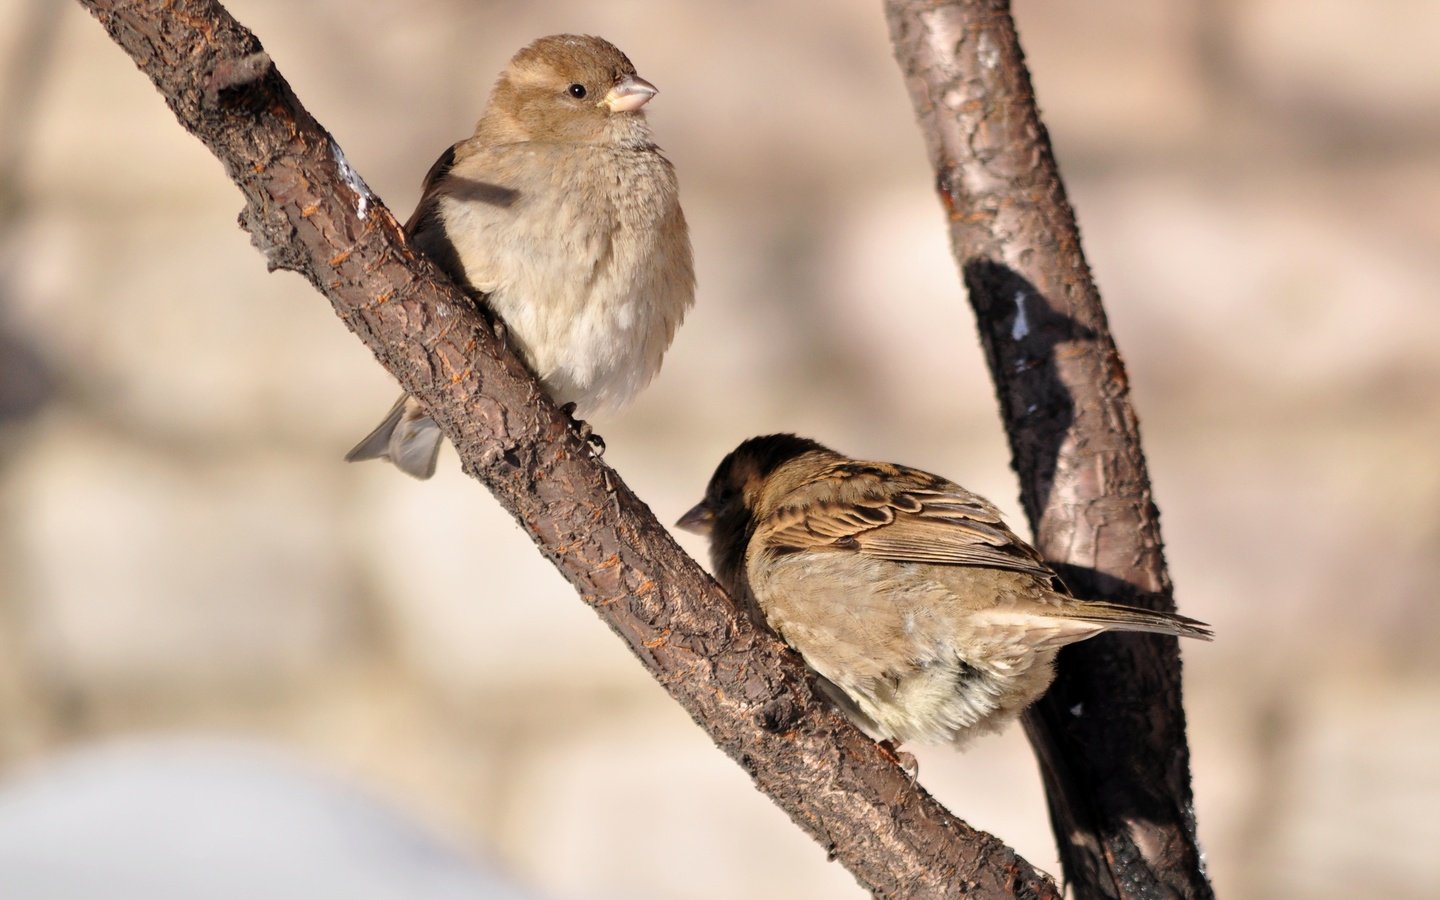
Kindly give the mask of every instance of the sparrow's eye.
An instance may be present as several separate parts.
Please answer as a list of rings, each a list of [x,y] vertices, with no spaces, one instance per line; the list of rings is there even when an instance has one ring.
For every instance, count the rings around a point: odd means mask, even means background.
[[[569,86],[567,90],[569,95],[577,99],[582,99],[587,95],[587,90],[583,84],[575,83]]]
[[[741,491],[739,485],[731,483],[726,483],[717,493],[713,506],[717,511],[733,505],[740,501],[741,497]]]

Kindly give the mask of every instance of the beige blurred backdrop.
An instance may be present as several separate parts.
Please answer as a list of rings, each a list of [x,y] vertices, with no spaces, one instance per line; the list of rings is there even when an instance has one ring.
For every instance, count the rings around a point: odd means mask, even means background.
[[[0,684],[0,784],[71,750],[119,738],[196,732],[265,741],[364,788],[551,898],[859,897],[863,893],[748,782],[582,604],[447,448],[433,482],[340,460],[394,400],[394,383],[302,278],[269,273],[235,221],[242,201],[216,161],[177,125],[153,88],[76,3],[0,0]],[[1440,296],[1440,6],[1423,0],[1192,0],[1152,3],[1017,0],[1017,17],[1040,100],[1135,392],[1181,610],[1216,625],[1217,642],[1183,648],[1199,830],[1218,890],[1230,897],[1431,897],[1440,894],[1440,638],[1435,592],[1440,521]],[[897,460],[944,473],[997,501],[1024,531],[1005,441],[879,2],[389,2],[229,0],[371,187],[404,219],[437,152],[470,131],[497,71],[522,43],[557,30],[598,33],[616,42],[662,91],[649,110],[656,135],[678,168],[697,257],[699,298],[657,381],[627,412],[594,420],[622,477],[668,522],[695,501],[718,458],[747,435],[791,429],[856,455]],[[921,747],[921,780],[955,812],[1053,872],[1056,859],[1033,759],[1014,729],[964,753]]]

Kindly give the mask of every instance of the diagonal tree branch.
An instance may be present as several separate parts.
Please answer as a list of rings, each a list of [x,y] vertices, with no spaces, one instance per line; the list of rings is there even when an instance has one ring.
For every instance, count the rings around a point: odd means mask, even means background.
[[[958,820],[920,789],[864,735],[815,698],[798,657],[753,624],[678,546],[645,506],[581,441],[517,359],[498,342],[482,315],[432,264],[410,251],[393,216],[356,175],[329,134],[303,109],[256,39],[214,0],[80,0],[158,88],[181,123],[217,156],[246,199],[241,221],[273,267],[296,270],[310,280],[406,390],[423,401],[459,452],[466,472],[486,484],[597,614],[619,635],[651,673],[771,798],[876,895],[891,897],[1059,898],[1054,884],[998,840]]]
[[[1164,562],[1159,526],[1124,368],[1111,336],[1023,61],[1008,0],[885,0],[892,39],[929,151],[952,239],[996,386],[1021,486],[1022,500],[1041,551],[1063,573],[1075,594],[1173,611],[1172,587]],[[1026,729],[1039,756],[1067,880],[1080,897],[1212,897],[1196,843],[1177,642],[1172,638],[1113,634],[1067,648],[1061,653],[1056,684],[1026,715]]]

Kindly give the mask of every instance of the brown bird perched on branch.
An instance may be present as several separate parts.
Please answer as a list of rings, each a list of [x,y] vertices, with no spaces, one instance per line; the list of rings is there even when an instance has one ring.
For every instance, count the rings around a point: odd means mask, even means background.
[[[578,415],[625,404],[652,379],[695,294],[692,254],[673,167],[654,143],[642,109],[657,91],[616,47],[598,37],[559,35],[539,39],[516,54],[500,76],[473,135],[449,148],[428,172],[418,206],[405,228],[413,243],[503,320],[505,332],[553,399]],[[348,453],[347,460],[387,459],[415,478],[432,476],[442,435],[419,402],[405,394],[376,429]]]
[[[1210,640],[1208,625],[1179,615],[1072,598],[1036,551],[1007,528],[993,504],[943,478],[901,465],[853,460],[808,439],[782,434],[747,439],[718,465],[703,499],[676,524],[708,536],[715,576],[733,597],[757,611],[820,677],[820,688],[872,738],[894,742],[962,742],[976,734],[996,730],[1043,694],[1054,678],[1053,664],[1058,648],[1111,630],[1151,632]]]

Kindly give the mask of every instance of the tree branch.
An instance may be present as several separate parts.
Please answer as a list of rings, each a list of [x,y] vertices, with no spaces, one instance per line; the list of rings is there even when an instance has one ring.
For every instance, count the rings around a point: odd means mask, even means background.
[[[303,109],[256,39],[213,0],[80,0],[157,86],[180,122],[218,156],[246,199],[241,221],[272,266],[300,272],[328,297],[338,314],[410,393],[422,400],[459,452],[465,471],[485,483],[590,606],[621,638],[660,683],[773,800],[876,895],[900,897],[1060,898],[1054,884],[1002,843],[956,819],[878,752],[875,744],[815,697],[798,657],[754,625],[678,546],[641,501],[581,441],[517,359],[497,341],[482,315],[433,265],[409,249],[394,218],[352,170],[329,134]]]
[[[1124,369],[1080,245],[1079,234],[1033,94],[1007,0],[887,0],[886,9],[895,51],[926,139],[951,236],[994,379],[1021,485],[1022,501],[1042,553],[1061,571],[1075,594],[1173,611],[1172,587],[1163,558],[1159,526]],[[1061,653],[1056,684],[1024,719],[1040,760],[1067,879],[1080,897],[1212,897],[1196,844],[1177,643],[1173,638],[1113,634],[1067,648]]]

